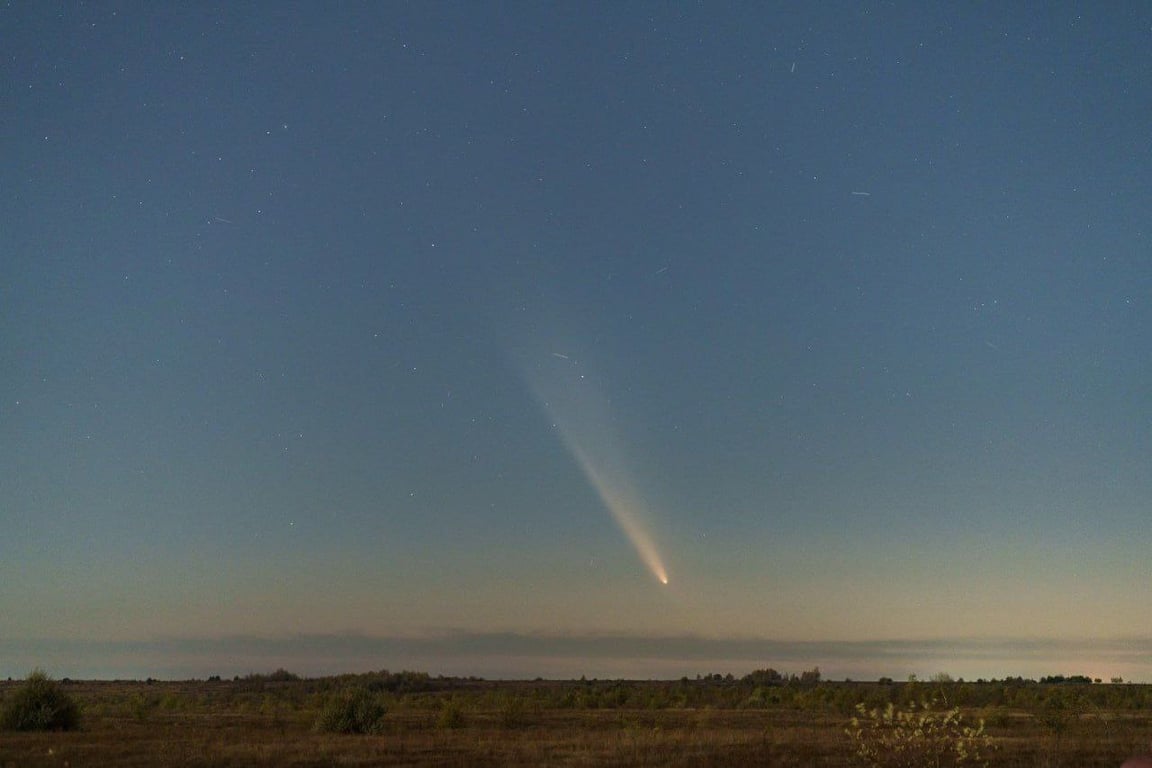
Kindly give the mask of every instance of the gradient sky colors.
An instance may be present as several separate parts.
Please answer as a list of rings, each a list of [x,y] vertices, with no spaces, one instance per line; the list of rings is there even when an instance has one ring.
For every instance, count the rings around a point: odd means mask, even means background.
[[[201,676],[288,667],[302,673],[387,668],[492,676],[665,676],[819,665],[831,676],[1083,674],[1152,680],[1152,572],[1148,559],[1152,440],[1152,11],[1056,2],[1041,9],[932,3],[717,4],[199,3],[182,7],[130,3],[13,3],[0,12],[0,676],[20,676],[39,663],[58,676]]]

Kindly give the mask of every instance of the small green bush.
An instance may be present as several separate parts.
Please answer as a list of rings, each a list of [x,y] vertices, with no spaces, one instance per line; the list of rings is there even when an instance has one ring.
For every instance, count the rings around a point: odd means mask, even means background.
[[[377,695],[363,688],[358,688],[338,694],[330,699],[321,712],[315,724],[315,728],[318,732],[349,734],[379,734],[383,728],[386,708]]]
[[[28,675],[26,682],[9,698],[0,714],[0,729],[22,731],[65,731],[80,728],[80,709],[74,700],[65,693],[61,686],[39,668]]]
[[[965,724],[958,708],[935,710],[933,702],[924,702],[918,707],[914,702],[905,711],[889,703],[885,709],[868,709],[862,704],[857,705],[858,716],[853,718],[847,733],[854,743],[857,757],[869,768],[939,768],[970,765],[987,766],[987,752],[993,747],[990,736],[985,733],[983,720],[973,727]]]
[[[531,713],[530,703],[524,695],[518,695],[514,693],[508,693],[500,698],[497,711],[499,724],[505,728],[518,728],[527,724]]]
[[[459,703],[454,700],[449,700],[444,703],[439,713],[436,724],[439,728],[448,729],[456,729],[464,727],[466,723],[463,712]]]

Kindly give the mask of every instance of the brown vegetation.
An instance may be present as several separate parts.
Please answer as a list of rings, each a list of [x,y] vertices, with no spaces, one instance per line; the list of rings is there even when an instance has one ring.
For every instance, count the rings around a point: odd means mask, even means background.
[[[577,681],[565,682],[492,682],[430,678],[424,674],[375,674],[316,680],[285,679],[284,675],[206,682],[62,682],[67,694],[79,704],[83,717],[80,731],[40,733],[0,732],[0,766],[602,766],[860,766],[847,732],[857,703],[870,707],[900,706],[932,696],[960,708],[966,722],[985,721],[992,745],[989,766],[1118,766],[1130,755],[1145,750],[1152,732],[1152,688],[1128,685],[1043,685],[1027,681],[980,683],[837,683],[753,676],[740,680],[719,677],[671,682]],[[366,735],[323,732],[321,719],[333,702],[371,701],[375,732]],[[22,683],[0,683],[0,705],[11,698]]]

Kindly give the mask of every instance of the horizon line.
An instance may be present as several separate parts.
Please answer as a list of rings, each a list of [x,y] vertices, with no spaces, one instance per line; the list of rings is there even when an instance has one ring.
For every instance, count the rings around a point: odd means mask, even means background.
[[[449,677],[481,677],[485,679],[677,679],[695,674],[775,668],[787,672],[820,667],[829,679],[901,679],[912,673],[926,678],[941,673],[968,680],[1082,674],[1091,678],[1152,680],[1152,638],[1140,636],[1109,638],[953,638],[810,640],[628,633],[480,631],[457,629],[402,636],[361,632],[193,635],[92,640],[70,637],[0,638],[1,675],[11,676],[35,667],[68,669],[61,675],[76,679],[195,679],[218,675],[231,677],[280,667],[308,677],[384,669],[412,669]]]

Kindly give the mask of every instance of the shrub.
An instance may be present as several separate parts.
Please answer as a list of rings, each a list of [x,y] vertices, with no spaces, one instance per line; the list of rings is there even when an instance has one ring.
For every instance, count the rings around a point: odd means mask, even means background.
[[[282,668],[278,668],[278,669],[264,678],[270,682],[292,682],[299,681],[300,677],[296,674],[288,671]]]
[[[858,716],[853,718],[847,733],[854,743],[857,757],[870,768],[939,768],[970,765],[987,765],[986,752],[991,749],[991,737],[985,733],[983,720],[975,727],[966,725],[957,708],[941,711],[933,709],[935,702],[924,702],[918,706],[914,702],[904,711],[889,703],[886,708],[869,710],[862,704],[857,705]]]
[[[497,712],[499,724],[505,728],[516,728],[525,725],[528,713],[528,704],[523,696],[510,693],[500,698]]]
[[[386,708],[377,695],[363,688],[357,688],[337,695],[330,699],[320,714],[314,727],[319,732],[350,734],[377,734],[382,732]]]
[[[437,726],[441,728],[450,729],[457,729],[465,726],[465,718],[463,712],[459,703],[453,699],[445,702],[440,711],[437,721]]]
[[[64,731],[78,729],[80,722],[80,709],[73,699],[64,692],[61,686],[41,670],[37,669],[28,675],[25,683],[12,696],[0,713],[0,728],[6,730],[29,731]]]
[[[150,717],[152,713],[159,705],[159,700],[151,696],[146,696],[142,693],[136,692],[128,701],[132,716],[139,722],[146,722]]]

